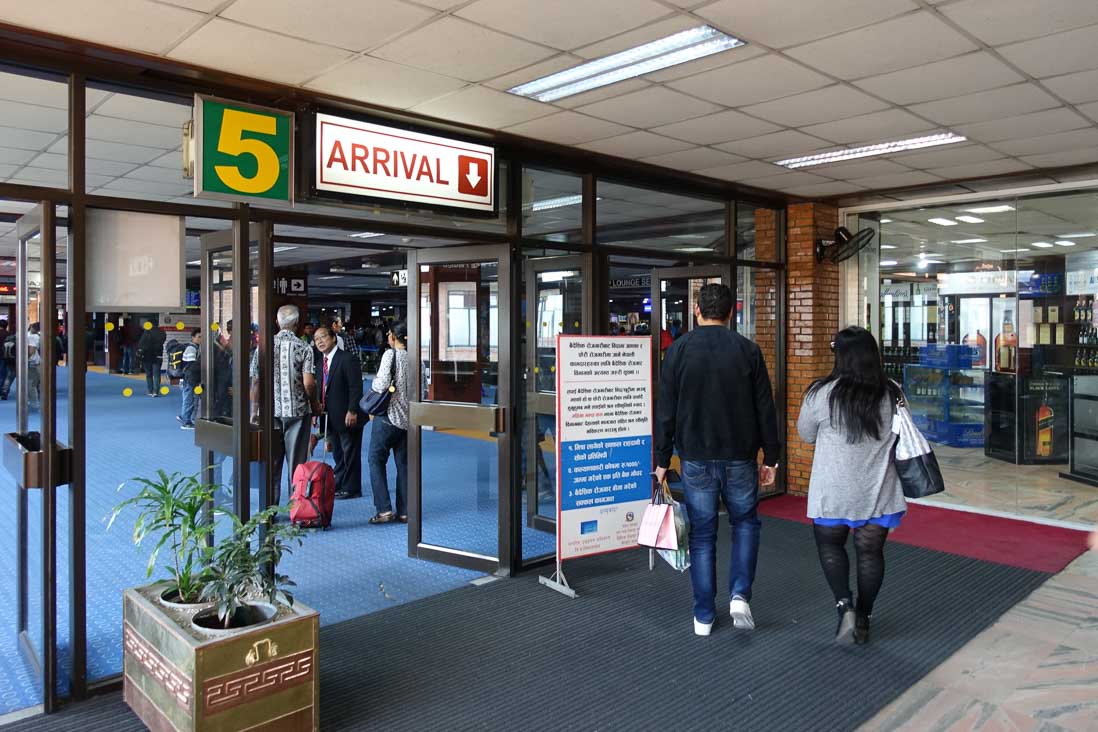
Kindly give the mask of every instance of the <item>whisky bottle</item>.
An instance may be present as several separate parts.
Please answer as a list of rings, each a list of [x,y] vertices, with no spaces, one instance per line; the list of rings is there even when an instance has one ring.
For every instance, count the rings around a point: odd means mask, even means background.
[[[1054,417],[1054,413],[1051,407],[1047,403],[1047,398],[1036,411],[1036,427],[1037,433],[1036,455],[1039,457],[1051,457],[1052,453]]]

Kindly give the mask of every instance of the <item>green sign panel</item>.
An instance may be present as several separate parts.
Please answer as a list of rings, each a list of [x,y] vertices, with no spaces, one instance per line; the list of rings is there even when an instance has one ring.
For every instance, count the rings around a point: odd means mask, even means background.
[[[255,199],[289,201],[291,196],[291,181],[293,118],[291,113],[206,97],[196,96],[195,107],[196,149],[195,170],[195,196],[238,200]]]

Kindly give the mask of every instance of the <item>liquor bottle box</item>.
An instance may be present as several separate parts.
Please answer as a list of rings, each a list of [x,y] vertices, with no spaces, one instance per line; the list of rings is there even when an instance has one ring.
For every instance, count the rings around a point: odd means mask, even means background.
[[[1033,309],[1033,323],[1038,324],[1043,323],[1043,318],[1044,310],[1043,306],[1035,305]]]
[[[1050,345],[1052,342],[1052,326],[1047,323],[1043,323],[1038,326],[1038,339],[1037,341],[1039,345]]]
[[[1048,323],[1059,323],[1059,307],[1055,305],[1048,305]]]

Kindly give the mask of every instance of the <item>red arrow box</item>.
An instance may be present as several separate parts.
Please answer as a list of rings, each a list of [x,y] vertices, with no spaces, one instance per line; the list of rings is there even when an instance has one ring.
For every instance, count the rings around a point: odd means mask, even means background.
[[[458,155],[458,192],[467,195],[488,197],[488,163],[486,159],[463,155]]]

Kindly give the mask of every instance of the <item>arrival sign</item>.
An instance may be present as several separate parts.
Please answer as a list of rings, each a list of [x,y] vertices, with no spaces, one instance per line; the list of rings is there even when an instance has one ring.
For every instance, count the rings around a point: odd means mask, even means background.
[[[653,457],[652,339],[648,337],[563,336],[558,336],[557,361],[557,476],[558,496],[557,535],[557,573],[551,581],[543,577],[542,583],[573,596],[561,570],[561,563],[567,559],[636,547],[642,515],[651,498]]]
[[[316,118],[315,190],[360,196],[414,202],[488,212],[495,212],[495,150],[490,147],[319,113]]]

